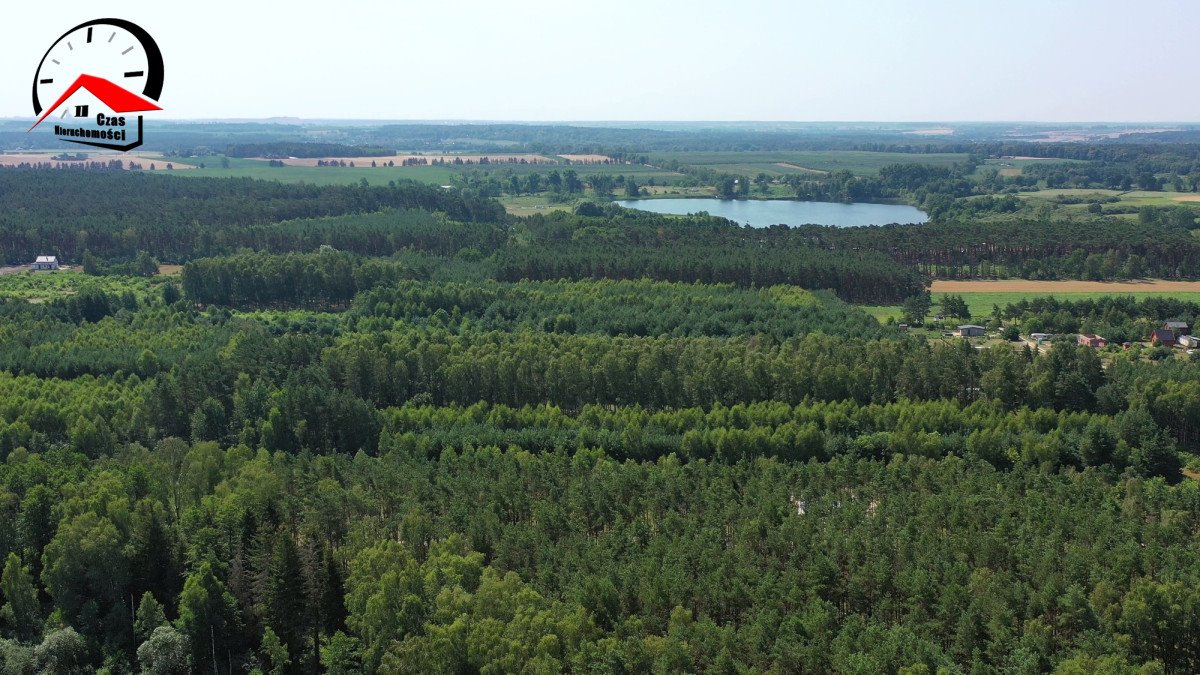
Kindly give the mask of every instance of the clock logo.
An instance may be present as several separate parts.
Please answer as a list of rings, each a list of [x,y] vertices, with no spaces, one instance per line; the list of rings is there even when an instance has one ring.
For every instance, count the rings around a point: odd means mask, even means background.
[[[120,19],[106,18],[85,22],[67,31],[50,46],[39,64],[33,80],[32,93],[33,111],[38,117],[30,131],[52,115],[60,122],[54,125],[54,134],[63,141],[103,148],[126,151],[142,145],[143,115],[137,114],[135,121],[132,114],[161,110],[157,103],[163,87],[163,59],[157,44],[146,31],[134,23]],[[135,123],[137,132],[131,133]]]

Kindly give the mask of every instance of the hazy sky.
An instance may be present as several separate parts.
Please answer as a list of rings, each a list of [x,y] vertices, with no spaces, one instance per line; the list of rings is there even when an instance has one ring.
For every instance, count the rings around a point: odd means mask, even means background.
[[[110,16],[135,21],[155,36],[165,57],[164,118],[299,116],[307,118],[522,120],[875,120],[1200,121],[1200,89],[1195,72],[1200,56],[1200,3],[1194,0],[1126,2],[1111,0],[848,0],[608,1],[396,0],[391,2],[210,0],[197,2],[64,0],[7,3],[0,49],[0,116],[31,116],[30,85],[41,55],[60,34],[83,21]]]

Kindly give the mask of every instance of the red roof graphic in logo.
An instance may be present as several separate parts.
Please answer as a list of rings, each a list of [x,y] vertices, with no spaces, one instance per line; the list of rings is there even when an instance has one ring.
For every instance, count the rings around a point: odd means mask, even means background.
[[[47,116],[61,105],[79,89],[83,88],[95,96],[115,113],[126,113],[156,110],[162,110],[158,105],[119,86],[103,78],[85,74],[81,74],[69,88],[50,106],[30,129],[31,130],[40,124]]]

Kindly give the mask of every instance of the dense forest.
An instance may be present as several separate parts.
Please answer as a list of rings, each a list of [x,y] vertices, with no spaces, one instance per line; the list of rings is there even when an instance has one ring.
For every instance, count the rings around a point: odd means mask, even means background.
[[[862,228],[842,228],[810,225],[787,229],[785,236],[808,241],[818,247],[852,251],[874,250],[886,253],[895,260],[942,278],[994,278],[1067,279],[1193,278],[1200,276],[1200,241],[1184,226],[1114,219],[1101,220],[1040,222],[1017,220],[994,222],[977,221],[933,223],[917,228],[896,225]]]
[[[1094,350],[1064,339],[1042,348],[932,338],[880,322],[852,303],[895,304],[924,292],[929,276],[1091,278],[1196,276],[1200,253],[1187,224],[1154,217],[984,221],[960,209],[923,226],[748,228],[706,215],[667,217],[600,204],[520,218],[468,186],[450,190],[418,184],[328,186],[94,171],[0,170],[0,250],[10,264],[52,254],[83,270],[0,275],[0,673],[618,672],[1191,673],[1200,667],[1200,364],[1162,350]],[[994,308],[992,321],[1022,331],[1101,332],[1115,341],[1168,319],[1195,322],[1200,307],[1184,301],[1109,298],[1083,301],[1031,300]],[[824,190],[980,200],[971,165],[943,168],[893,164],[870,178],[831,172]],[[577,130],[528,127],[529,142],[566,143]]]
[[[1023,669],[1083,672],[1148,664],[1178,673],[1197,667],[1195,614],[1200,491],[1180,474],[1181,458],[1200,449],[1200,372],[1188,363],[1123,358],[1105,367],[1092,349],[1062,346],[1040,357],[1025,349],[933,344],[887,329],[827,293],[647,281],[463,282],[390,277],[391,263],[327,251],[199,260],[185,268],[183,282],[99,277],[47,303],[4,302],[0,498],[6,517],[0,652],[11,673],[79,668],[301,672],[804,670],[848,672]],[[342,269],[352,301],[322,299],[317,313],[305,295],[195,299],[210,265],[229,266],[238,279],[269,271]],[[381,271],[369,285],[355,282],[372,265]]]
[[[403,237],[443,240],[454,235],[443,232],[463,226],[446,226],[434,211],[460,223],[499,223],[506,217],[500,204],[410,181],[385,188],[295,185],[245,179],[192,179],[184,181],[136,172],[82,172],[0,169],[0,254],[7,263],[27,263],[38,255],[57,255],[66,261],[79,262],[86,251],[102,258],[132,258],[143,249],[163,262],[183,262],[195,257],[231,253],[242,247],[303,251],[325,242],[363,253],[389,253],[410,244]],[[396,208],[395,218],[374,216],[351,222],[322,220],[321,217],[384,213]],[[408,226],[396,227],[395,219]]]

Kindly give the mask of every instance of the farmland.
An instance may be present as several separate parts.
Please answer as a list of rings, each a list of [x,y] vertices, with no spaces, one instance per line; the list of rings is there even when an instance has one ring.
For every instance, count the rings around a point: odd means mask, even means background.
[[[967,154],[949,153],[920,153],[845,151],[778,151],[774,152],[693,152],[653,153],[650,158],[652,164],[668,161],[737,173],[754,173],[762,172],[772,175],[785,175],[791,173],[831,172],[845,170],[862,175],[874,175],[884,166],[901,163],[914,163],[948,167],[967,158]]]
[[[934,302],[939,303],[946,294],[961,295],[968,306],[973,318],[990,317],[994,306],[1004,306],[1021,300],[1042,297],[1053,297],[1060,300],[1092,300],[1113,295],[1129,295],[1138,298],[1156,297],[1171,298],[1193,302],[1200,302],[1200,282],[1150,280],[1134,282],[1050,281],[1007,280],[1003,281],[934,281],[931,288]]]
[[[1076,210],[1086,209],[1089,202],[1095,201],[1139,207],[1144,206],[1172,206],[1195,201],[1196,195],[1188,193],[1182,194],[1170,191],[1151,191],[1133,190],[1125,191],[1106,189],[1072,188],[1057,188],[1019,193],[1019,196],[1033,203],[1056,203],[1064,200],[1078,203],[1059,204],[1064,208]]]
[[[77,154],[72,151],[58,150],[34,150],[23,152],[0,153],[0,167],[8,166],[13,167],[25,164],[42,164],[49,163],[55,165],[70,166],[95,162],[108,162],[119,159],[127,166],[131,163],[141,164],[144,169],[149,169],[152,163],[158,169],[165,169],[169,162],[174,170],[194,169],[194,164],[174,158],[169,158],[157,153],[83,152],[87,160],[79,161],[66,161],[53,159],[56,155],[65,154],[70,155]]]
[[[277,181],[283,183],[305,183],[321,185],[351,185],[366,180],[368,184],[375,186],[386,185],[389,181],[402,180],[414,180],[430,184],[447,184],[458,172],[451,167],[423,166],[370,167],[368,158],[365,166],[337,167],[272,166],[265,160],[236,158],[206,157],[204,161],[205,167],[189,171],[187,175],[194,177],[242,177]],[[228,161],[228,167],[223,166],[222,159]]]
[[[1063,281],[1042,281],[1013,279],[1007,280],[933,281],[930,288],[936,314],[943,297],[949,294],[961,296],[968,305],[972,318],[976,320],[992,315],[994,307],[1040,297],[1052,297],[1062,300],[1092,300],[1112,296],[1132,296],[1139,299],[1153,297],[1170,298],[1191,302],[1200,302],[1200,281],[1145,280],[1129,282]],[[901,319],[903,313],[900,307],[883,305],[876,306],[864,305],[862,309],[881,321]]]

